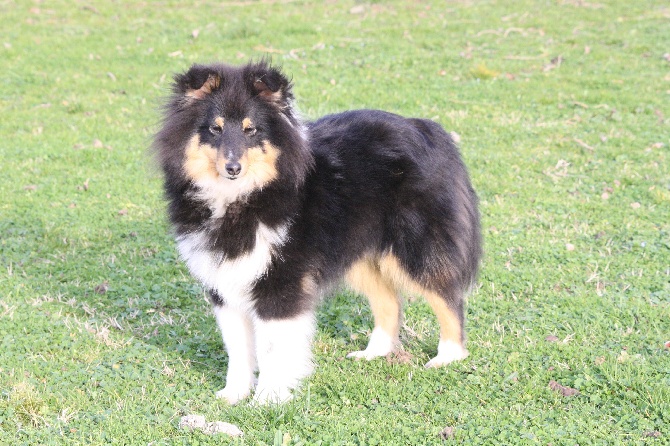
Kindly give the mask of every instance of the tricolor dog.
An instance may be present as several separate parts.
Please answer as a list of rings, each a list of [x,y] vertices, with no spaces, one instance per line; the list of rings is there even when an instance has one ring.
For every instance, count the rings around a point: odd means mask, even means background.
[[[196,65],[176,77],[154,145],[163,172],[168,211],[180,255],[195,278],[206,288],[229,357],[225,387],[216,394],[233,405],[253,393],[256,402],[283,402],[313,369],[311,344],[315,331],[315,312],[321,296],[343,279],[356,291],[368,297],[374,318],[374,327],[366,349],[349,353],[350,357],[372,359],[398,350],[402,292],[423,296],[435,312],[441,332],[436,354],[425,366],[438,367],[466,357],[464,326],[464,297],[476,279],[481,252],[480,227],[477,200],[457,148],[449,134],[431,120],[410,119],[382,111],[359,110],[330,115],[310,123],[303,122],[295,110],[291,84],[279,69],[264,61],[237,67],[222,64]]]

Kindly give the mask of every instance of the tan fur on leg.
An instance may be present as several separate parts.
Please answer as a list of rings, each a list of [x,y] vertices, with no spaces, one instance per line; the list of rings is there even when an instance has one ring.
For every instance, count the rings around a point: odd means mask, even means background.
[[[349,357],[372,359],[379,356],[384,356],[393,351],[399,346],[398,336],[401,316],[401,305],[396,291],[392,285],[383,278],[379,269],[371,260],[365,259],[355,263],[347,274],[347,281],[355,291],[362,293],[368,298],[374,318],[375,327],[366,350],[349,353]]]

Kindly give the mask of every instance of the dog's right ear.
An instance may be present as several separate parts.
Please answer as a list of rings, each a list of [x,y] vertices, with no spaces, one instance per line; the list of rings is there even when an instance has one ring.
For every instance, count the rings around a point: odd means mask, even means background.
[[[271,104],[278,106],[282,109],[286,108],[293,96],[291,91],[292,87],[291,83],[284,75],[279,68],[270,66],[267,60],[264,59],[257,63],[249,66],[248,83],[251,92]]]
[[[221,80],[220,75],[212,68],[207,66],[194,64],[186,73],[180,74],[175,76],[175,82],[173,88],[175,93],[183,95],[187,98],[191,99],[200,100],[204,98],[209,94],[220,86]]]

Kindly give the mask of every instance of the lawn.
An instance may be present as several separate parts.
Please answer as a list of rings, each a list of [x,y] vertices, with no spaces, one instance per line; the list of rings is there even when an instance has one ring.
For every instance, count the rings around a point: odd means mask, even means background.
[[[0,0],[0,444],[245,444],[293,445],[522,444],[670,444],[670,278],[670,5],[664,0],[531,0],[341,2],[273,1],[136,2]],[[345,291],[322,303],[315,347],[317,369],[294,401],[282,407],[229,406],[213,396],[224,384],[227,358],[203,293],[179,261],[166,219],[159,175],[148,152],[172,75],[197,62],[241,63],[267,55],[293,77],[298,104],[306,119],[352,108],[376,108],[435,120],[460,136],[462,151],[480,200],[486,251],[478,286],[468,300],[467,318],[469,358],[446,368],[425,370],[422,365],[435,354],[439,327],[425,302],[408,298],[402,331],[406,353],[366,363],[344,359],[347,352],[365,347],[372,319],[365,300]],[[238,425],[245,435],[237,439],[178,428],[182,415],[195,414]]]

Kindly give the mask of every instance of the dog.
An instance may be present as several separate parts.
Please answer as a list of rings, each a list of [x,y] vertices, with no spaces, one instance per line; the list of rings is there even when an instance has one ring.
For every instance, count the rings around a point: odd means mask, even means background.
[[[175,78],[153,146],[163,173],[167,210],[180,256],[207,293],[227,351],[228,363],[225,387],[215,394],[234,405],[254,392],[256,403],[285,402],[313,368],[311,342],[315,332],[315,311],[320,298],[344,279],[354,290],[368,297],[375,323],[367,347],[347,356],[370,360],[398,350],[402,292],[424,296],[436,314],[441,332],[436,355],[425,367],[438,367],[466,357],[464,326],[464,298],[476,280],[481,254],[481,243],[478,201],[459,151],[449,133],[431,120],[406,118],[378,110],[348,111],[305,123],[295,109],[291,81],[275,66],[263,59],[240,67],[223,64],[195,65]]]

